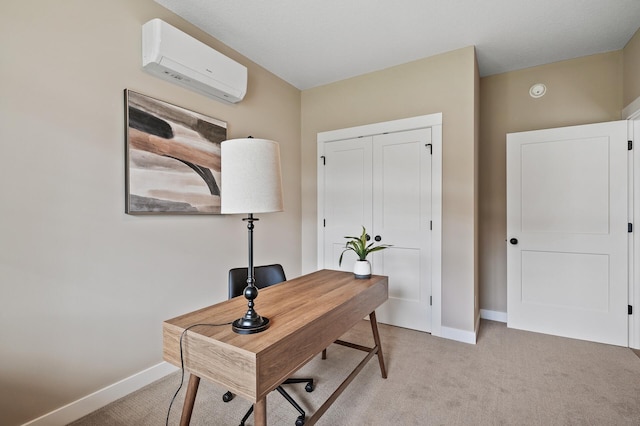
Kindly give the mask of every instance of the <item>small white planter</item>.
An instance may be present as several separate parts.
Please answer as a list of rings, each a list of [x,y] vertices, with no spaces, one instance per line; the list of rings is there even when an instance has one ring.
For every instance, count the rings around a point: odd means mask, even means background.
[[[354,269],[354,273],[356,278],[361,279],[366,279],[371,277],[371,266],[369,261],[368,260],[360,261],[360,260],[355,262]]]

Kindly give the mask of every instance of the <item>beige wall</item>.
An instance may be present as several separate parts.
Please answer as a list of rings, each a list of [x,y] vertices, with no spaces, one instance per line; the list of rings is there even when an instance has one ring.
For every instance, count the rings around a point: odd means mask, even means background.
[[[622,92],[623,62],[622,51],[615,51],[487,77],[480,79],[480,208],[480,305],[482,309],[505,312],[507,294],[506,275],[506,133],[616,120],[620,119],[623,102]],[[531,98],[528,93],[530,86],[539,82],[547,85],[547,95],[538,99]]]
[[[475,133],[475,87],[477,82],[475,70],[475,51],[473,47],[462,49],[342,81],[302,92],[302,262],[303,272],[316,269],[317,254],[316,149],[317,133],[325,131],[440,112],[443,112],[443,249],[442,282],[442,326],[467,331],[474,331],[475,267],[474,263],[475,155],[474,137]]]
[[[623,50],[624,68],[624,95],[623,104],[625,107],[638,98],[640,98],[640,28],[626,45]]]
[[[70,1],[61,2],[4,0],[0,9],[1,88],[0,103],[0,317],[0,424],[19,425],[162,361],[161,321],[227,298],[227,269],[246,264],[246,226],[239,216],[131,216],[124,214],[124,124],[123,89],[128,88],[228,122],[228,137],[254,136],[276,139],[281,145],[286,212],[261,216],[256,226],[256,263],[282,262],[290,277],[300,274],[300,91],[247,60],[150,0]],[[249,91],[244,101],[234,106],[225,105],[149,75],[141,70],[141,24],[158,16],[249,67]]]

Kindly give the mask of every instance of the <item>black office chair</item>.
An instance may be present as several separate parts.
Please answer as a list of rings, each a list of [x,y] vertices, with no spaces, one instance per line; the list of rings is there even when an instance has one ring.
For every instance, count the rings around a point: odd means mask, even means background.
[[[273,264],[262,266],[254,267],[254,274],[255,284],[258,289],[277,284],[287,280],[283,268],[280,264]],[[247,268],[234,268],[229,271],[229,278],[228,282],[229,298],[231,298],[243,295],[247,282],[248,275]],[[296,426],[304,426],[306,413],[300,406],[280,385],[276,389],[300,414],[295,423]],[[305,390],[311,393],[314,389],[313,378],[288,378],[282,384],[306,383]],[[243,426],[253,411],[253,404],[247,412],[241,421],[240,426]],[[231,392],[227,391],[223,396],[223,401],[228,402],[232,400],[234,396]]]

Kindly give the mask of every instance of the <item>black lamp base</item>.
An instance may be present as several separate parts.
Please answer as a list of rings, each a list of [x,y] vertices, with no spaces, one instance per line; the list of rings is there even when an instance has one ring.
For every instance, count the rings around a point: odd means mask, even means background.
[[[261,332],[265,330],[269,327],[269,319],[264,317],[259,316],[256,318],[249,318],[243,317],[236,320],[232,323],[232,327],[233,331],[239,334],[253,334]]]
[[[244,295],[248,302],[248,309],[244,316],[236,320],[232,324],[232,330],[239,334],[252,334],[261,332],[265,330],[269,327],[269,319],[261,316],[254,310],[254,301],[258,296],[258,290],[255,284],[253,261],[253,230],[254,226],[253,222],[259,220],[250,213],[243,221],[247,221],[248,237],[248,269],[247,286],[244,290]]]

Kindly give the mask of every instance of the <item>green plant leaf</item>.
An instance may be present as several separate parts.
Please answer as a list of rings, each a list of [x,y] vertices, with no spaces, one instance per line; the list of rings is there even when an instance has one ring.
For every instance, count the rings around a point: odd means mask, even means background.
[[[341,264],[343,259],[344,253],[350,250],[355,252],[359,260],[364,261],[370,253],[382,250],[392,246],[388,244],[383,244],[375,247],[375,242],[368,243],[366,230],[364,226],[362,226],[362,232],[359,237],[349,236],[345,236],[344,238],[350,240],[345,243],[345,248],[342,252],[339,259],[339,267]]]

